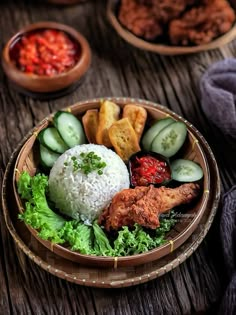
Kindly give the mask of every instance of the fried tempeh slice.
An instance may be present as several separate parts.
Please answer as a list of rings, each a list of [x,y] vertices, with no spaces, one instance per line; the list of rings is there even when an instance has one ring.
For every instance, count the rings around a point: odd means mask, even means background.
[[[123,118],[128,118],[132,126],[133,127],[138,139],[138,141],[140,141],[145,125],[147,118],[147,113],[146,109],[138,105],[132,104],[126,104],[123,110]]]
[[[99,113],[99,119],[97,133],[96,138],[97,144],[102,144],[106,146],[106,147],[110,147],[112,146],[108,133],[108,131],[112,124],[119,119],[120,109],[120,107],[116,104],[112,102],[105,100],[101,105]]]
[[[82,121],[85,133],[89,143],[93,143],[96,144],[96,137],[98,126],[98,110],[96,109],[90,109],[92,110],[87,110],[83,117],[82,116]]]
[[[109,137],[112,144],[116,152],[122,159],[122,160],[127,161],[131,155],[139,151],[140,151],[139,140],[138,142],[137,136],[128,118],[123,118],[117,121],[118,122],[113,123],[109,130]]]

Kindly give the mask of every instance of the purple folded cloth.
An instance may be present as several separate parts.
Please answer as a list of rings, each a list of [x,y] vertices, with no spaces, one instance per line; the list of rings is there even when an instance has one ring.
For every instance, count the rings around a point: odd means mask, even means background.
[[[203,76],[200,83],[201,95],[201,102],[202,108],[208,120],[223,132],[225,138],[231,137],[235,142],[236,136],[236,63],[236,59],[226,59],[212,65]],[[222,212],[220,224],[220,234],[224,259],[226,268],[225,273],[225,278],[227,285],[227,287],[222,300],[219,314],[226,315],[236,315],[236,184],[226,193],[224,195],[222,199]],[[224,150],[224,144],[221,142],[221,149]]]
[[[236,138],[236,104],[235,106],[236,98],[236,59],[231,58],[216,63],[211,66],[206,72],[203,76],[200,83],[201,95],[201,100],[202,108],[204,112],[207,117],[211,122],[222,130],[226,135],[230,135],[234,138]]]
[[[226,269],[226,275],[229,279],[227,287],[222,301],[220,310],[220,314],[235,315],[236,313],[236,185],[232,189],[223,196],[223,208],[220,226],[220,231],[224,257]]]

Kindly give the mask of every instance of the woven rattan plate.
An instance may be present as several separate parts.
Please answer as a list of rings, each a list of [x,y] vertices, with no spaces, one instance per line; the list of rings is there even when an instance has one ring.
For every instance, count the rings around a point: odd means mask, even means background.
[[[144,100],[124,97],[123,98],[116,97],[108,99],[114,102],[122,108],[125,104],[137,104],[147,109],[148,117],[147,121],[159,119],[165,117],[172,117],[185,123],[188,129],[188,137],[180,157],[192,160],[201,165],[204,173],[203,192],[197,202],[187,210],[186,215],[181,217],[166,237],[168,241],[164,244],[154,249],[141,254],[119,257],[109,257],[89,255],[84,255],[75,251],[71,251],[68,247],[40,239],[36,230],[31,228],[27,224],[27,227],[35,238],[36,238],[46,247],[58,255],[62,257],[84,265],[108,267],[117,267],[115,268],[135,266],[150,262],[161,258],[168,254],[182,245],[197,227],[205,210],[208,205],[211,181],[212,179],[209,172],[208,162],[202,147],[204,139],[195,127],[172,111],[168,110],[161,105]],[[48,116],[37,126],[34,129],[33,135],[29,137],[23,146],[17,158],[15,169],[16,171],[13,177],[13,185],[16,199],[18,206],[19,212],[24,212],[24,205],[18,193],[16,184],[20,174],[24,170],[34,175],[38,167],[39,157],[36,137],[39,131],[40,131],[50,124],[51,116]],[[79,117],[88,110],[96,108],[100,106],[102,99],[98,99],[82,101],[66,108],[68,110]]]
[[[16,201],[14,197],[12,180],[15,161],[21,147],[29,136],[28,134],[12,155],[6,169],[2,190],[2,199],[4,215],[7,227],[17,245],[28,257],[45,270],[59,277],[68,281],[83,285],[97,287],[125,287],[143,283],[156,278],[168,272],[186,260],[198,247],[206,235],[212,223],[218,206],[220,194],[220,185],[219,174],[216,162],[211,150],[205,141],[203,146],[207,159],[212,180],[211,185],[210,197],[205,211],[198,226],[186,242],[173,252],[164,257],[152,262],[138,266],[128,267],[121,267],[117,269],[112,268],[88,267],[65,259],[57,255],[42,245],[29,231],[24,224],[17,219],[18,211]]]

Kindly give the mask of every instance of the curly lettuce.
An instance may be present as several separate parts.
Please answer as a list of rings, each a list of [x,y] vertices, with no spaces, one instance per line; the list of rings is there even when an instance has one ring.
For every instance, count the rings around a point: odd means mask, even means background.
[[[92,237],[93,239],[91,226],[86,225],[81,222],[74,220],[73,221],[69,221],[65,223],[64,227],[62,228],[61,233],[63,236],[64,240],[70,244],[71,248],[71,250],[75,251],[79,251],[82,254],[93,254],[93,250]]]
[[[110,240],[103,229],[95,220],[91,226],[85,224],[81,221],[71,220],[67,220],[55,212],[49,207],[47,199],[48,181],[48,176],[42,174],[38,174],[32,177],[27,172],[23,172],[20,177],[18,184],[18,192],[25,201],[25,211],[21,214],[19,214],[19,218],[27,224],[38,231],[38,235],[43,239],[55,243],[68,245],[74,251],[78,251],[82,254],[101,256],[124,256],[142,253],[162,245],[165,241],[165,235],[172,228],[176,221],[172,215],[168,218],[160,219],[160,227],[155,230],[150,232],[137,224],[131,229],[125,226],[119,231],[115,239]]]
[[[46,175],[38,174],[32,177],[27,173],[23,172],[19,180],[18,187],[18,191],[22,198],[26,200],[25,207],[25,211],[19,215],[19,218],[32,227],[38,230],[38,236],[45,240],[50,240],[55,243],[62,243],[65,241],[61,236],[60,230],[62,229],[66,221],[64,218],[57,214],[49,208],[46,197],[46,191],[48,187],[48,178]]]
[[[156,230],[152,231],[152,236],[140,226],[137,224],[134,225],[134,229],[131,231],[126,225],[118,232],[118,236],[114,243],[114,249],[117,256],[124,256],[138,254],[142,253],[155,248],[165,243],[166,242],[165,237],[166,233],[169,232],[176,222],[176,221],[172,216],[168,219],[164,219],[160,221],[160,226]]]

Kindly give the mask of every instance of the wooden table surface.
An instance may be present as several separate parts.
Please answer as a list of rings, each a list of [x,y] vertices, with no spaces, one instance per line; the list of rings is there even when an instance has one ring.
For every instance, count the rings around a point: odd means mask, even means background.
[[[126,96],[137,97],[157,102],[185,117],[201,131],[212,148],[219,164],[223,192],[229,189],[236,181],[236,174],[228,160],[228,152],[225,148],[226,141],[220,131],[209,123],[203,113],[200,102],[199,81],[206,68],[215,61],[234,56],[236,52],[236,41],[225,47],[212,51],[187,56],[167,57],[145,52],[132,47],[117,36],[107,21],[105,10],[105,1],[89,1],[76,6],[66,7],[58,7],[54,5],[48,5],[42,1],[18,0],[10,0],[0,3],[0,43],[2,48],[5,42],[20,28],[30,23],[42,20],[58,21],[72,26],[85,35],[91,45],[93,57],[92,65],[80,87],[71,94],[55,100],[39,101],[20,95],[12,89],[0,68],[0,180],[2,181],[6,165],[13,150],[28,131],[49,113],[84,99],[108,96]],[[1,208],[0,215],[0,314],[82,314],[185,314],[204,313],[217,308],[224,288],[224,268],[221,255],[218,226],[220,214],[220,210],[207,237],[197,250],[188,260],[166,275],[142,285],[120,289],[99,289],[84,287],[66,282],[42,270],[25,256],[26,264],[22,264],[23,253],[17,249],[6,227]]]

